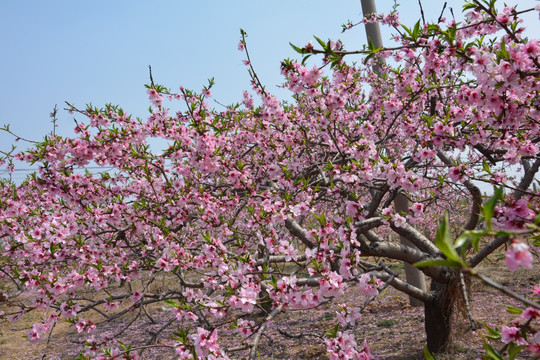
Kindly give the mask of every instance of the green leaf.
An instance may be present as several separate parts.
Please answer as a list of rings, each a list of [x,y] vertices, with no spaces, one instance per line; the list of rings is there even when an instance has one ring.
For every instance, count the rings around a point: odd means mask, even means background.
[[[508,236],[512,236],[513,234],[512,232],[503,230],[500,230],[495,233],[496,238],[497,237]]]
[[[439,175],[438,174],[438,179],[440,184],[443,185],[445,181],[445,178],[443,176]]]
[[[420,30],[420,19],[415,25],[413,30],[412,32],[412,36],[413,40],[416,40],[418,37]]]
[[[478,6],[476,4],[472,3],[467,3],[463,5],[463,11],[465,11],[470,9],[474,9]]]
[[[497,360],[504,360],[500,354],[489,344],[485,341],[484,342],[484,348],[490,359]]]
[[[525,345],[518,346],[513,342],[511,342],[508,349],[509,360],[514,360],[519,353],[525,348]]]
[[[518,314],[518,315],[522,313],[523,311],[523,309],[522,309],[508,305],[507,308],[507,312],[511,314]]]
[[[460,248],[464,245],[470,241],[476,252],[477,251],[478,251],[479,240],[488,233],[484,230],[466,230],[456,239],[455,246],[456,248]]]
[[[489,166],[489,165],[485,159],[482,162],[483,169],[486,173],[491,174],[491,170]]]
[[[371,55],[378,53],[383,48],[379,47],[376,48],[373,42],[372,42],[370,38],[368,41],[368,47],[371,52]]]
[[[427,260],[418,262],[413,265],[416,267],[434,267],[438,266],[449,267],[459,268],[462,266],[461,265],[458,261],[457,263],[453,261],[445,259],[439,259],[435,260]]]
[[[327,50],[327,46],[326,46],[327,44],[319,38],[315,36],[313,36],[316,40],[321,46],[324,50]]]
[[[301,65],[302,63],[302,66],[305,66],[306,62],[311,56],[312,55],[307,55],[303,57],[302,61]]]
[[[327,222],[326,219],[325,214],[323,211],[320,215],[314,214],[314,217],[318,220],[319,224],[323,227],[326,226]]]
[[[332,329],[328,330],[325,334],[326,337],[333,338],[337,337],[337,335],[339,328],[339,324],[336,324]]]
[[[401,25],[404,30],[405,30],[410,37],[412,35],[412,31],[406,26],[402,24],[403,25]]]
[[[165,301],[164,299],[164,303],[172,307],[178,307],[181,305],[179,304],[174,300],[170,299],[166,299]]]
[[[424,355],[426,360],[436,360],[436,358],[431,354],[427,348],[428,347],[424,345]]]
[[[437,230],[435,240],[435,244],[441,251],[446,258],[451,261],[455,263],[461,263],[462,261],[454,247],[450,236],[449,227],[449,222],[448,215],[446,212],[442,221],[441,221]]]
[[[291,43],[289,43],[290,45],[297,53],[304,54],[306,53],[303,48],[298,47]]]
[[[486,202],[482,208],[482,212],[484,216],[488,230],[491,230],[491,221],[494,214],[494,211],[497,201],[502,198],[503,191],[503,187],[500,187],[496,188],[493,196]]]
[[[495,328],[490,327],[490,326],[485,323],[483,323],[484,328],[487,330],[488,334],[483,336],[489,339],[494,340],[499,340],[501,337],[500,332]]]

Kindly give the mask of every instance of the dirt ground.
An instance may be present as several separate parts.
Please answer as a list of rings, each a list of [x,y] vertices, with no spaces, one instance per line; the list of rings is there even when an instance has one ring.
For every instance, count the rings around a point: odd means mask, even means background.
[[[366,339],[376,359],[412,360],[424,359],[422,350],[425,343],[423,308],[412,308],[403,294],[389,287],[365,309],[356,332],[358,342]],[[321,335],[335,323],[335,310],[338,303],[346,303],[352,306],[362,306],[364,298],[352,290],[336,303],[325,305],[309,311],[290,311],[279,315],[269,327],[259,346],[260,359],[328,359],[324,343],[316,336],[299,339],[286,338],[277,332],[276,324],[291,334],[306,334]],[[0,320],[0,360],[64,360],[76,358],[87,335],[78,335],[68,323],[59,323],[48,340],[37,344],[29,344],[24,337],[33,322],[40,320],[40,314],[31,313],[16,323]],[[455,315],[452,347],[448,354],[436,356],[440,360],[476,359],[483,351],[482,322],[498,325],[509,324],[516,317],[504,311],[507,305],[518,306],[517,302],[477,282],[471,282],[471,311],[477,327],[477,331],[472,331],[470,322],[459,314]],[[534,284],[540,283],[540,268],[511,272],[505,268],[501,259],[494,258],[491,262],[483,265],[481,272],[496,281],[521,293],[530,293]],[[140,321],[122,334],[121,341],[141,344],[154,332],[174,316],[170,310],[161,306],[149,309],[150,317],[141,317]],[[112,333],[138,315],[132,314],[115,322],[99,323],[99,317],[86,317],[98,324],[96,334]],[[174,352],[165,347],[148,350],[143,355],[143,359],[174,359]],[[220,333],[220,339],[225,340],[226,346],[234,346],[236,339],[232,334]],[[246,359],[246,352],[229,353],[232,359]],[[524,352],[519,359],[534,359],[532,355]],[[497,342],[493,347],[500,349],[502,344]],[[165,339],[170,333],[163,333]],[[167,345],[166,339],[161,343]]]

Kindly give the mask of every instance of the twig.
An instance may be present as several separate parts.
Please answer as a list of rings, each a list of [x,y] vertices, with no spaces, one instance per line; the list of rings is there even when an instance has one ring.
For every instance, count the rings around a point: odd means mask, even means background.
[[[443,15],[447,5],[447,2],[445,2],[441,11],[441,13],[438,19],[438,23],[440,23],[442,21]]]
[[[0,130],[4,131],[15,137],[15,141],[19,141],[20,140],[33,144],[35,144],[39,143],[38,141],[30,140],[31,139],[24,138],[16,134],[9,129],[9,127],[4,127],[0,129]]]
[[[469,269],[462,270],[469,273],[473,276],[479,279],[487,285],[492,287],[500,291],[505,294],[518,300],[524,304],[534,308],[540,310],[540,304],[530,300],[515,292],[499,284],[488,278]]]
[[[382,261],[379,266],[379,270],[384,270],[389,276],[387,280],[385,282],[381,287],[377,289],[379,293],[386,289],[394,280],[396,278],[397,274],[390,269],[385,265],[384,261]],[[365,300],[363,305],[360,308],[361,313],[377,296],[378,295],[372,295]]]
[[[24,290],[22,286],[18,281],[2,268],[0,268],[0,271],[5,275],[16,285],[17,289],[18,290],[14,292],[10,294],[11,293],[6,293],[6,295],[8,299],[20,295],[23,291]]]
[[[160,333],[161,333],[168,327],[176,320],[176,317],[174,317],[164,325],[156,332],[150,332],[151,336],[151,338],[146,342],[145,346],[148,346],[153,344],[157,339]],[[147,348],[146,347],[139,350],[139,356],[143,357],[142,356],[142,355]]]
[[[476,330],[476,326],[470,310],[470,306],[466,286],[464,279],[463,273],[461,271],[459,274],[460,278],[460,282],[463,296],[465,304],[466,312],[469,320],[471,324],[471,330],[474,331]]]
[[[426,23],[424,14],[423,7],[421,1],[422,0],[418,0],[419,5],[422,19],[423,23],[424,27]]]
[[[131,352],[145,350],[151,348],[166,348],[175,349],[175,347],[171,345],[159,344],[155,344],[151,345],[146,345],[135,347],[133,347],[118,354],[118,358],[123,355],[129,354]]]
[[[257,357],[257,350],[258,344],[262,335],[266,328],[269,321],[270,321],[281,312],[282,306],[283,305],[280,305],[276,308],[267,316],[254,337],[249,355],[249,360],[255,360]]]
[[[283,336],[295,339],[299,339],[305,337],[314,337],[322,339],[324,339],[324,337],[320,335],[311,333],[306,333],[292,334],[282,329],[278,328],[277,331]]]
[[[498,236],[485,246],[475,255],[468,261],[468,266],[472,268],[476,266],[485,258],[501,246],[506,243],[510,240],[510,236]]]
[[[47,346],[50,342],[50,340],[54,329],[57,323],[56,321],[55,321],[52,326],[50,331],[48,335],[47,342]]]
[[[268,95],[257,74],[252,64],[247,45],[245,38],[247,34],[242,28],[241,31],[241,35],[242,39],[241,41],[244,47],[244,49],[247,59],[248,65],[250,69],[249,73],[251,77],[253,82],[261,92],[261,95]]]
[[[152,73],[151,65],[148,65],[149,71],[149,75],[151,83],[151,87],[154,88],[155,88],[154,82],[153,78]]]

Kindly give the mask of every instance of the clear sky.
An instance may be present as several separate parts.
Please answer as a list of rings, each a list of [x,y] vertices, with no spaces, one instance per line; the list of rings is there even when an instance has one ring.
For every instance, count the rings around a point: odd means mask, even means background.
[[[217,1],[147,0],[28,0],[10,1],[0,1],[0,125],[10,124],[13,131],[23,137],[38,141],[53,129],[48,115],[55,105],[63,110],[65,100],[83,109],[87,102],[100,107],[107,103],[117,104],[135,116],[146,117],[149,104],[144,84],[149,82],[148,65],[152,66],[154,81],[175,90],[180,86],[199,91],[209,78],[215,77],[214,99],[225,104],[241,101],[242,91],[250,89],[248,73],[242,62],[244,55],[237,50],[241,27],[248,33],[248,45],[257,74],[270,91],[282,98],[288,95],[276,88],[282,81],[279,68],[281,59],[298,57],[288,42],[301,46],[307,44],[315,35],[323,39],[341,39],[348,50],[359,49],[366,41],[363,25],[342,34],[340,26],[350,20],[357,23],[361,18],[361,0],[274,0],[270,1],[242,0]],[[400,0],[400,14],[402,24],[413,25],[420,17],[418,0]],[[426,20],[438,18],[444,1],[422,0]],[[70,134],[74,124],[71,114],[60,110],[57,134]],[[539,13],[533,12],[526,19],[530,37],[540,33]],[[510,4],[519,3],[519,9],[534,7],[539,2],[534,0],[506,0]],[[14,139],[0,132],[0,150],[9,150]],[[376,0],[378,12],[390,12],[393,0]],[[447,8],[452,7],[457,17],[463,1],[449,0],[445,15],[452,16]],[[19,183],[27,172],[18,170],[12,178]],[[383,42],[389,39],[390,33],[383,33]]]

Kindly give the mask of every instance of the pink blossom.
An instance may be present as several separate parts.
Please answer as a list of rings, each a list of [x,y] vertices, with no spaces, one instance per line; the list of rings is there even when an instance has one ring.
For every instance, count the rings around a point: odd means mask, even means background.
[[[361,291],[365,296],[369,297],[378,295],[379,292],[374,281],[372,281],[372,279],[370,275],[366,273],[362,274],[359,280],[359,287]]]
[[[103,304],[104,308],[108,310],[113,310],[117,308],[118,308],[119,305],[118,302],[112,302],[108,300],[106,300]]]
[[[307,66],[297,61],[283,62],[284,89],[289,89],[293,98],[283,103],[252,76],[253,97],[245,91],[238,105],[214,108],[205,100],[212,95],[208,86],[198,93],[182,88],[177,95],[160,88],[146,89],[152,108],[146,120],[115,108],[70,110],[80,119],[73,135],[51,136],[24,153],[0,155],[1,169],[15,171],[10,159],[36,164],[39,170],[19,186],[5,181],[0,187],[0,245],[9,265],[1,276],[23,283],[27,304],[9,313],[19,319],[30,306],[68,318],[78,332],[88,332],[95,326],[79,317],[81,308],[71,300],[93,291],[87,303],[109,311],[119,307],[119,299],[129,298],[135,303],[126,309],[134,311],[148,295],[148,301],[174,300],[173,313],[189,335],[185,344],[176,344],[179,358],[226,358],[218,345],[217,330],[230,325],[226,318],[237,318],[241,335],[252,336],[257,324],[242,319],[256,308],[261,289],[265,287],[274,305],[296,310],[309,309],[352,290],[363,296],[377,296],[381,281],[362,271],[361,257],[390,255],[357,224],[369,216],[373,233],[387,241],[400,226],[413,226],[433,239],[437,221],[444,209],[451,209],[454,231],[461,232],[475,199],[462,183],[466,180],[496,183],[509,190],[497,205],[493,221],[497,228],[523,232],[537,216],[538,202],[530,188],[516,201],[507,194],[529,174],[539,150],[538,69],[539,41],[527,39],[518,27],[510,37],[500,24],[519,24],[518,12],[505,7],[494,22],[486,12],[476,9],[467,14],[464,26],[456,26],[453,43],[435,33],[457,24],[452,20],[429,29],[423,26],[416,41],[396,36],[398,50],[385,50],[376,55],[393,59],[381,65],[390,76],[379,78],[368,63],[347,63],[336,58],[339,66],[327,66],[331,56]],[[368,347],[357,344],[352,331],[339,330],[336,337],[325,339],[332,359],[372,359]],[[513,270],[532,267],[531,246],[514,241],[506,254],[506,265]],[[413,203],[405,214],[394,210],[391,196],[400,189],[408,193]],[[341,325],[357,325],[360,313],[345,303],[336,316]],[[56,318],[34,326],[27,334],[31,342],[43,338]],[[368,16],[365,21],[397,25],[397,13]],[[163,276],[177,278],[181,291],[159,286],[154,280]],[[504,329],[504,341],[520,341],[519,334],[511,328]],[[538,310],[526,309],[518,321],[538,319]],[[122,351],[108,340],[95,346],[118,354]],[[172,111],[164,107],[164,97],[182,102]],[[82,172],[81,168],[93,163],[105,170]],[[96,292],[122,280],[128,285]],[[216,325],[215,331],[199,328],[195,324]],[[166,145],[166,149],[154,149],[153,140]],[[342,49],[341,43],[329,42],[330,49]],[[540,288],[535,287],[533,297],[539,298]],[[242,39],[237,49],[246,50]],[[314,52],[310,44],[304,50]]]
[[[80,310],[80,306],[76,304],[72,305],[68,305],[65,301],[60,306],[61,313],[63,317],[69,318],[73,318],[77,316],[77,312]]]
[[[150,100],[154,106],[158,107],[162,106],[163,100],[163,96],[156,91],[155,89],[151,88],[147,90],[147,91]]]
[[[394,214],[393,221],[394,219],[393,224],[397,227],[405,227],[406,223],[406,218],[398,214],[396,214],[395,216]]]
[[[143,293],[142,293],[138,291],[134,291],[130,297],[131,300],[135,303],[139,302],[139,300],[143,297]]]
[[[517,270],[520,266],[526,268],[531,269],[532,265],[533,257],[529,250],[530,249],[529,245],[522,243],[518,241],[514,240],[511,245],[510,250],[509,248],[505,255],[506,261],[506,265],[509,269],[513,271]]]
[[[513,327],[503,326],[501,332],[501,341],[507,344],[513,341],[516,341],[518,345],[526,345],[527,343],[523,338],[518,328],[517,327]]]
[[[97,326],[89,321],[88,321],[79,318],[74,325],[77,330],[78,333],[82,333],[83,331],[92,332],[96,327]]]
[[[460,182],[464,180],[463,171],[463,167],[461,166],[457,166],[459,167],[453,167],[449,168],[448,175],[448,176],[452,181],[456,182]]]
[[[524,320],[528,321],[532,319],[536,319],[540,317],[540,311],[537,309],[530,307],[526,309],[525,309],[521,315]]]
[[[205,88],[202,92],[204,96],[208,98],[212,97],[212,94],[210,90]]]
[[[416,217],[422,214],[424,210],[424,204],[422,203],[414,203],[410,208],[410,209]]]

